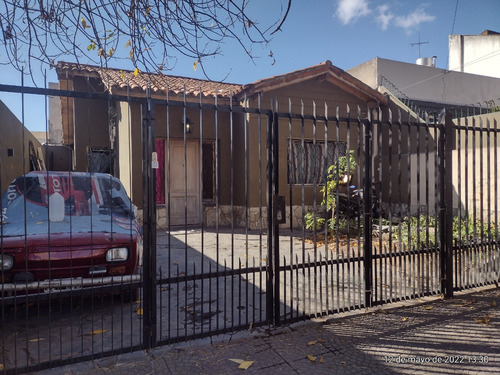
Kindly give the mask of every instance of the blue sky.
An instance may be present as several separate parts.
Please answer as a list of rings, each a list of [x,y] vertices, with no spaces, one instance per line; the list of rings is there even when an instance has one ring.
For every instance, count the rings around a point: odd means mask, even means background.
[[[420,57],[437,56],[437,67],[448,69],[448,37],[451,33],[470,35],[479,34],[486,29],[500,32],[500,0],[437,0],[429,1],[383,0],[293,0],[289,15],[281,30],[274,34],[269,46],[255,46],[252,52],[256,57],[253,62],[234,42],[229,41],[222,45],[223,55],[206,60],[204,64],[210,79],[243,84],[317,64],[330,59],[334,65],[346,70],[374,58],[379,57],[412,63],[419,57],[419,47],[411,43],[426,42],[420,45]],[[286,6],[286,0],[252,0],[252,11],[259,25],[263,27],[282,15],[282,7]],[[31,130],[46,130],[43,100],[31,96],[24,99],[26,104],[24,113],[26,127]],[[179,57],[172,70],[168,74],[198,78],[205,78],[200,68],[194,70],[192,59]],[[20,84],[20,74],[9,67],[0,66],[0,84]],[[0,93],[0,98],[21,119],[20,95]],[[125,69],[133,69],[130,63],[118,61],[109,65]],[[47,82],[56,81],[55,72],[48,70]],[[40,74],[36,79],[38,85],[43,86],[43,79]],[[25,78],[25,85],[34,85],[29,78]],[[0,62],[4,61],[0,52]]]

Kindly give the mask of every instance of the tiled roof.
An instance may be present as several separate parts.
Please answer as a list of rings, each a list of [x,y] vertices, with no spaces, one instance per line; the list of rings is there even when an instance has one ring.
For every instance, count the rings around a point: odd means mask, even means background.
[[[101,79],[107,90],[114,93],[118,90],[125,90],[128,86],[131,91],[145,91],[149,86],[152,92],[161,93],[166,93],[168,87],[169,93],[179,94],[183,94],[185,88],[187,96],[199,96],[201,91],[203,97],[215,97],[215,94],[222,98],[228,98],[241,90],[242,85],[204,80],[177,76],[139,72],[136,76],[133,71],[110,68],[105,68],[96,66],[64,62],[58,62],[56,70],[60,78],[64,78],[66,72],[71,76],[87,76]]]
[[[387,100],[384,95],[373,89],[363,82],[341,69],[335,66],[330,61],[326,61],[317,65],[295,71],[281,75],[263,79],[250,84],[245,85],[239,93],[245,93],[249,96],[257,92],[265,92],[294,84],[317,77],[325,80],[366,101],[373,101],[386,104]]]
[[[69,76],[87,76],[101,79],[107,90],[114,92],[124,90],[128,87],[133,92],[144,92],[149,86],[153,93],[166,93],[168,87],[169,93],[182,95],[185,89],[186,95],[198,97],[201,93],[205,97],[211,97],[230,98],[231,94],[235,98],[241,98],[244,94],[251,96],[256,93],[269,91],[295,84],[317,77],[324,79],[367,102],[375,102],[386,104],[387,100],[383,95],[343,70],[333,65],[329,60],[320,64],[288,73],[260,80],[250,84],[242,85],[169,75],[139,72],[136,76],[133,71],[64,62],[59,62],[56,68],[59,78],[63,80],[65,73]]]

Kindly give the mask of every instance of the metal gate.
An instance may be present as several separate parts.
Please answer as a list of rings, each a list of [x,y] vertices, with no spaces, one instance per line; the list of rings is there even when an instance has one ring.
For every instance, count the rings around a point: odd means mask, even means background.
[[[88,286],[72,282],[62,290],[34,282],[32,294],[11,289],[7,268],[2,269],[2,346],[0,361],[6,374],[30,371],[191,339],[280,324],[432,294],[451,296],[454,290],[492,284],[499,279],[498,217],[497,120],[461,119],[445,113],[405,118],[399,113],[393,120],[390,110],[354,107],[317,108],[315,103],[286,100],[287,111],[280,110],[283,100],[259,95],[249,98],[220,93],[212,99],[183,95],[172,98],[149,92],[140,96],[93,93],[89,80],[78,90],[54,90],[0,85],[0,91],[21,96],[24,110],[25,97],[57,98],[62,108],[63,139],[69,142],[61,151],[46,146],[40,156],[21,123],[18,132],[26,146],[1,151],[2,167],[8,154],[21,155],[22,176],[32,169],[57,168],[68,173],[98,165],[102,153],[106,167],[117,175],[133,202],[139,206],[138,217],[142,219],[143,263],[138,272],[138,279],[121,277],[112,281],[96,275]],[[2,267],[11,256],[4,230],[8,224],[2,219]],[[77,205],[73,203],[64,215],[77,221]],[[116,221],[111,209],[111,222],[126,226],[128,220]],[[27,185],[19,184],[21,192],[27,193]],[[1,182],[9,178],[2,168]],[[69,236],[76,239],[78,230],[73,230]],[[119,299],[107,298],[118,291]],[[46,252],[51,253],[50,234]],[[30,211],[24,210],[27,223]]]

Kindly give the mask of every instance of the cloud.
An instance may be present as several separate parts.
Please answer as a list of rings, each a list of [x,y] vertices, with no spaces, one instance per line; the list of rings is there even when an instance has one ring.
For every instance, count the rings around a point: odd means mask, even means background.
[[[368,0],[339,0],[337,6],[336,15],[344,25],[354,21],[359,18],[367,15],[370,13],[369,4]]]
[[[385,4],[377,8],[378,12],[378,14],[376,18],[377,22],[379,23],[382,29],[382,30],[386,30],[390,23],[394,17],[394,16],[389,10],[389,6]]]
[[[405,16],[399,16],[395,17],[395,25],[404,29],[408,33],[417,28],[421,23],[434,21],[436,17],[432,15],[427,14],[421,6],[411,13]]]

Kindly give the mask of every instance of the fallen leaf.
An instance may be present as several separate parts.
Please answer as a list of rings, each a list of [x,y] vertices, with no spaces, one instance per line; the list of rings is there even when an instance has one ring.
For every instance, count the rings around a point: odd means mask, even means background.
[[[316,361],[316,357],[315,357],[312,355],[307,355],[307,357],[310,361],[314,362]]]
[[[249,326],[249,327],[250,332],[253,328],[253,322],[251,322]]]
[[[320,358],[320,361],[318,362],[323,363],[324,362],[323,357],[322,355]]]
[[[318,343],[318,340],[313,340],[315,341],[311,341],[307,343],[307,346],[312,346]]]
[[[3,371],[4,369],[4,368],[3,364],[0,364],[0,371]]]
[[[490,305],[492,307],[496,307],[497,305],[497,304],[496,300],[493,300]]]
[[[90,335],[94,335],[101,334],[107,332],[107,330],[103,329],[101,330],[94,330],[94,331],[90,333]]]
[[[139,315],[143,315],[143,308],[138,307],[136,310],[136,313]]]
[[[240,359],[230,359],[228,360],[236,363],[240,365],[238,367],[239,369],[243,369],[245,370],[249,368],[255,361],[248,361]]]
[[[470,301],[471,305],[473,303],[476,303],[476,299],[474,298],[473,297]]]
[[[239,365],[238,368],[241,369],[247,370],[254,362],[255,361],[245,361]]]
[[[485,317],[474,318],[477,323],[483,324],[487,324],[491,322],[491,317],[488,315],[483,316]]]
[[[37,339],[32,339],[28,341],[30,342],[37,342],[44,341],[44,338],[35,338]]]
[[[409,320],[409,318],[407,317],[403,317],[402,316],[401,321],[405,322]]]
[[[421,303],[423,302],[425,302],[421,299],[416,300]]]
[[[425,309],[427,310],[431,310],[435,307],[433,306],[425,306]]]

